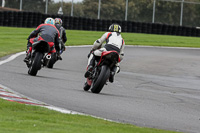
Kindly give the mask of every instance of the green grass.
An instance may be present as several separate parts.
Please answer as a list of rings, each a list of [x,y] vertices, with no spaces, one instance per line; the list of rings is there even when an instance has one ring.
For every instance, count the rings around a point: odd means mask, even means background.
[[[125,41],[126,45],[138,45],[155,46],[159,46],[180,47],[200,47],[200,38],[198,37],[189,37],[177,36],[157,35],[147,34],[127,33],[122,33],[122,35]],[[22,28],[4,27],[0,27],[0,57],[14,53],[21,51],[25,51],[26,49],[27,39],[32,30],[35,30],[32,28]],[[92,45],[95,40],[101,37],[101,35],[105,32],[89,31],[68,30],[66,31],[68,39],[66,45]]]
[[[129,33],[122,33],[122,35],[125,41],[126,45],[135,45],[154,46],[159,46],[178,47],[200,47],[200,38],[198,37],[188,37],[178,36],[160,35],[147,34]],[[67,35],[69,39],[69,40],[67,43],[67,45],[92,45],[94,41],[102,36],[105,32],[89,31],[83,31],[71,30],[67,30]]]
[[[65,114],[43,108],[44,107],[33,106],[11,102],[1,99],[0,100],[0,133],[176,133],[172,131],[167,131],[149,128],[137,127],[133,125],[127,124],[123,124],[112,122],[90,117],[90,116],[77,115],[73,115]]]
[[[131,45],[136,45],[153,46],[160,46],[177,47],[200,47],[200,38],[198,37],[192,37],[176,36],[162,35],[144,34],[128,33],[124,33],[122,34],[126,43],[126,44]]]
[[[14,28],[0,27],[0,57],[10,54],[26,50],[26,37],[27,39],[29,32],[30,34],[31,29],[19,28]]]

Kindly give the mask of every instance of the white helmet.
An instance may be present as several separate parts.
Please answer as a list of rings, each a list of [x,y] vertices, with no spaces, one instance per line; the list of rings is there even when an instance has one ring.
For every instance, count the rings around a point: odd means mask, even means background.
[[[44,23],[46,24],[50,24],[55,25],[55,20],[54,19],[49,17],[48,19],[47,17]]]

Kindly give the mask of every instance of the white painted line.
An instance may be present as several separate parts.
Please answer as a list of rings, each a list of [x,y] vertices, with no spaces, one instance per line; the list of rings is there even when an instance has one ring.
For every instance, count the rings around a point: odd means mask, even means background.
[[[83,114],[81,113],[80,113],[73,111],[65,109],[64,109],[50,105],[46,104],[46,103],[33,99],[29,97],[25,96],[24,95],[14,91],[11,89],[1,84],[0,85],[0,86],[3,90],[8,92],[7,95],[9,96],[13,96],[14,93],[18,98],[16,99],[17,98],[7,97],[1,97],[4,99],[8,100],[12,100],[18,102],[22,101],[23,102],[27,102],[36,104],[40,104],[37,106],[41,106],[52,110],[58,111],[62,113],[73,114]],[[27,99],[17,99],[19,98],[25,98]],[[31,103],[30,105],[32,105]]]
[[[4,64],[5,63],[9,62],[13,60],[17,57],[23,54],[25,54],[25,52],[19,52],[21,53],[17,53],[2,61],[0,61],[0,65]]]
[[[157,48],[170,49],[200,49],[200,48],[186,47],[172,47],[158,46],[150,46],[136,45],[127,45],[124,47],[130,47],[143,48]]]
[[[82,113],[74,111],[61,108],[53,106],[54,105],[50,105],[37,100],[33,99],[29,97],[27,97],[17,92],[16,92],[9,88],[5,86],[0,84],[0,86],[3,90],[8,92],[8,95],[11,94],[15,93],[18,97],[25,98],[27,98],[27,100],[23,100],[22,98],[21,102],[25,102],[34,103],[32,104],[27,104],[30,105],[39,106],[52,110],[67,114],[75,114],[89,116],[99,119],[102,119],[108,121],[120,123],[117,121],[112,121],[112,120],[99,117],[95,116]],[[4,97],[0,97],[1,98],[6,100],[10,100],[18,102],[20,102],[20,99],[15,100],[14,98]],[[37,105],[34,105],[35,104]]]
[[[165,48],[170,49],[200,49],[200,48],[188,47],[174,47],[160,46],[151,46],[137,45],[127,45],[124,47],[130,47],[143,48],[160,48],[167,49]],[[82,45],[80,46],[66,46],[66,48],[72,48],[76,47],[79,48],[84,47],[82,48],[86,47],[90,47],[89,48],[93,46],[94,45]]]
[[[20,52],[10,56],[10,57],[2,61],[0,61],[0,65],[2,65],[13,60],[19,56],[26,53],[25,51],[21,52]],[[66,46],[66,48],[70,47],[68,48],[75,47],[92,47],[92,45],[84,45],[80,46]]]
[[[65,46],[66,48],[69,47],[69,48],[74,47],[80,47],[78,48],[83,47],[92,47],[92,45],[82,45],[80,46]]]
[[[69,114],[75,114],[84,115],[81,113],[73,111],[60,108],[53,106],[45,106],[45,108],[49,108],[48,109],[57,111],[62,113]]]

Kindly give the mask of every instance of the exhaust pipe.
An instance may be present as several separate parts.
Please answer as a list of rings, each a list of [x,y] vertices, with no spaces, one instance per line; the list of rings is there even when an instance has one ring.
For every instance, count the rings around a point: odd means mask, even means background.
[[[47,55],[46,58],[48,60],[52,59],[51,58],[51,55]]]

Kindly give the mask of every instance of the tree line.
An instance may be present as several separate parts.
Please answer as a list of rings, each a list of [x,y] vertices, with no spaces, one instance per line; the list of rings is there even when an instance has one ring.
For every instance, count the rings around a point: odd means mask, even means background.
[[[179,2],[166,1],[160,0],[156,0],[155,17],[155,23],[159,23],[175,25],[179,25],[180,21],[181,9],[181,3]],[[127,21],[144,22],[151,23],[153,14],[153,4],[154,0],[128,0],[128,14]],[[100,19],[113,20],[125,20],[126,0],[101,0],[101,6]],[[84,17],[88,18],[97,19],[98,13],[98,8],[99,0],[84,0],[81,2],[73,3],[73,17]],[[200,4],[184,3],[183,10],[183,26],[200,26]],[[28,11],[35,11],[44,13],[46,4],[45,0],[23,0],[23,10]],[[61,2],[56,3],[52,0],[47,0],[49,1],[48,6],[48,14],[57,14],[59,9],[61,6]],[[6,0],[5,7],[17,8],[19,9],[20,0]],[[64,1],[63,6],[63,15],[71,16],[71,12],[72,2],[65,3]],[[185,2],[200,2],[200,0],[185,0]]]

